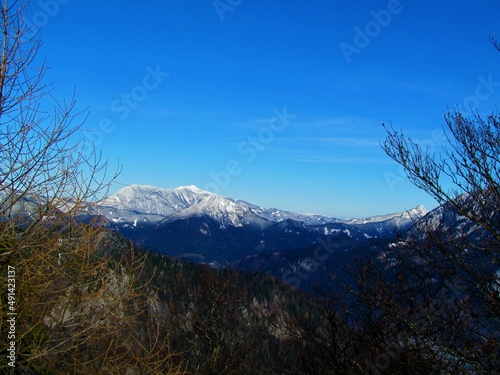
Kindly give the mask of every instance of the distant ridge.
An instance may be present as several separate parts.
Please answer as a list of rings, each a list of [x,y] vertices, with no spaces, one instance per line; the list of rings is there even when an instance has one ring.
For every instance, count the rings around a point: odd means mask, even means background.
[[[403,227],[423,217],[427,212],[423,206],[419,206],[408,211],[357,219],[341,219],[320,215],[302,214],[290,212],[274,208],[265,208],[243,201],[221,196],[198,188],[194,185],[182,186],[170,189],[165,189],[147,185],[131,185],[121,189],[116,193],[104,199],[100,204],[101,209],[108,208],[121,215],[121,220],[128,221],[125,216],[136,216],[142,214],[153,215],[172,220],[206,215],[213,218],[221,220],[221,224],[239,226],[252,223],[257,216],[259,221],[264,220],[270,223],[277,223],[289,219],[302,222],[307,225],[322,225],[330,223],[341,223],[357,226],[391,221],[391,226]],[[111,220],[120,220],[116,215],[109,214],[107,210],[103,210],[103,214]]]

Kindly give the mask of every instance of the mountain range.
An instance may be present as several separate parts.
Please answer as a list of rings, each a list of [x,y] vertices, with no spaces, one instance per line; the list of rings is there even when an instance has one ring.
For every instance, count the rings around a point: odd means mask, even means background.
[[[145,250],[216,267],[227,267],[271,274],[293,285],[310,290],[319,284],[324,283],[333,275],[340,274],[343,267],[351,265],[356,258],[367,254],[376,258],[383,255],[387,250],[405,242],[405,238],[419,238],[424,241],[428,230],[450,235],[453,241],[454,232],[472,234],[474,238],[482,238],[485,234],[469,220],[456,212],[450,204],[444,204],[428,213],[422,205],[404,212],[354,219],[342,219],[318,215],[295,213],[275,208],[267,208],[202,190],[194,186],[183,186],[172,189],[165,189],[144,185],[130,185],[88,207],[78,218],[83,222],[89,222],[97,218],[109,229],[120,234]],[[15,200],[11,210],[4,211],[6,215],[15,215],[23,222],[29,223],[37,214],[39,205],[43,206],[43,199],[28,195]],[[9,198],[0,196],[3,203],[8,204]]]
[[[361,219],[341,219],[317,215],[295,213],[273,208],[265,208],[241,200],[237,200],[201,190],[195,186],[184,186],[171,189],[165,189],[144,185],[131,185],[104,199],[95,208],[97,214],[105,218],[108,227],[118,232],[148,250],[217,266],[234,265],[249,257],[271,252],[292,251],[313,246],[326,238],[333,239],[339,243],[358,243],[371,239],[389,238],[397,232],[404,231],[427,213],[423,206],[419,206],[409,211]]]

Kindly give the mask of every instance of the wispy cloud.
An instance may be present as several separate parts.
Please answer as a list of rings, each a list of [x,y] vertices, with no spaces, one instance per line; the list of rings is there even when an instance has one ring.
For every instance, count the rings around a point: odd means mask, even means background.
[[[355,131],[361,129],[374,129],[381,126],[382,120],[358,116],[340,116],[336,117],[314,118],[303,120],[297,118],[297,123],[299,126],[311,129],[343,130]]]
[[[284,137],[280,139],[280,142],[293,143],[293,144],[314,145],[327,146],[332,145],[346,147],[380,147],[380,141],[376,139],[372,138],[350,137],[309,137],[306,136],[302,137]]]
[[[296,117],[293,122],[293,128],[296,130],[304,129],[309,130],[316,130],[339,131],[347,130],[351,132],[355,132],[361,129],[375,129],[381,126],[384,121],[378,119],[356,116],[349,116],[327,117],[320,118],[307,116],[299,113],[292,112]],[[265,126],[269,126],[270,122],[273,117],[272,113],[267,117],[261,117],[234,122],[233,127],[237,129],[248,130],[258,130]]]
[[[271,116],[267,118],[257,118],[246,120],[235,122],[232,125],[234,128],[242,130],[257,131],[262,128],[268,126],[270,126],[269,125],[272,118]]]
[[[391,164],[391,162],[381,157],[380,158],[361,156],[353,156],[347,155],[343,156],[339,156],[317,155],[312,154],[310,155],[305,155],[288,158],[289,161],[305,163],[326,164],[361,164],[365,165],[372,164],[382,165]]]

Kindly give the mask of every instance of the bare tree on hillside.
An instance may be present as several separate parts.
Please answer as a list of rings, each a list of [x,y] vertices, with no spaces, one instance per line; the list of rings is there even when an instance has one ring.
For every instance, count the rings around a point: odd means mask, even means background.
[[[411,323],[417,338],[424,339],[440,353],[440,358],[462,364],[461,371],[473,371],[479,374],[496,373],[500,368],[499,354],[500,328],[500,283],[498,262],[500,251],[500,117],[495,113],[485,117],[476,112],[469,117],[457,111],[447,113],[445,117],[447,144],[440,155],[425,149],[402,133],[390,127],[383,148],[388,155],[403,167],[410,181],[416,186],[433,196],[442,206],[434,213],[436,220],[424,220],[417,224],[412,235],[404,240],[404,244],[387,253],[399,277],[390,288],[404,287],[409,293],[407,298],[398,306],[407,306],[412,301],[419,301],[420,318]],[[386,290],[386,295],[394,297],[390,290]],[[395,324],[399,320],[393,316],[391,321]],[[426,284],[420,294],[416,290]],[[492,39],[495,48],[499,49],[496,41]],[[428,276],[422,278],[424,269]],[[405,315],[409,315],[408,311],[403,309]],[[439,309],[433,307],[437,302]]]
[[[76,220],[77,216],[104,193],[117,174],[107,175],[107,164],[98,152],[84,154],[76,133],[86,118],[85,113],[75,113],[75,99],[60,104],[54,100],[44,82],[45,65],[34,66],[41,39],[35,29],[30,31],[26,16],[29,1],[3,1],[0,6],[2,43],[0,59],[0,262],[1,318],[0,350],[3,354],[0,363],[0,368],[5,371],[15,366],[19,373],[118,373],[140,372],[153,374],[182,373],[178,359],[170,353],[168,344],[157,331],[159,324],[154,318],[155,294],[142,275],[145,260],[127,246],[118,246],[98,222],[84,224]],[[13,359],[6,363],[6,352],[13,347]],[[16,313],[13,323],[7,323],[7,319],[12,319],[12,312]],[[123,257],[111,253],[123,250]],[[42,106],[53,102],[49,111]],[[7,279],[7,269],[12,271]]]
[[[500,372],[500,253],[500,116],[495,113],[485,117],[476,112],[469,117],[459,112],[448,112],[445,116],[447,143],[441,154],[425,148],[400,131],[386,126],[387,137],[381,146],[389,156],[403,167],[410,181],[416,186],[434,197],[442,206],[418,222],[411,231],[387,243],[360,254],[346,270],[345,275],[336,277],[332,284],[335,291],[339,280],[343,280],[342,293],[320,295],[325,317],[331,317],[325,325],[297,321],[288,324],[289,331],[296,334],[294,342],[305,351],[318,367],[331,369],[331,373],[374,374],[491,374]],[[490,39],[495,48],[500,50],[496,39]]]
[[[449,146],[441,157],[436,156],[433,152],[422,147],[396,130],[388,128],[388,136],[383,145],[385,152],[394,160],[403,166],[411,182],[434,197],[440,204],[448,204],[455,212],[465,217],[485,230],[493,237],[497,246],[488,250],[498,252],[500,241],[500,223],[498,219],[500,203],[500,116],[493,114],[485,119],[477,113],[470,117],[466,117],[459,112],[446,114],[445,119],[447,125]],[[452,187],[447,189],[445,179],[451,182]]]
[[[107,162],[102,160],[100,153],[83,154],[81,142],[76,141],[76,133],[85,120],[85,113],[75,113],[75,102],[74,97],[68,102],[58,103],[50,95],[49,87],[42,82],[47,68],[42,61],[39,67],[34,66],[40,42],[38,33],[28,29],[26,18],[28,2],[14,1],[10,4],[4,0],[1,10],[2,46],[0,68],[0,190],[1,198],[0,215],[12,218],[24,207],[32,211],[30,225],[35,226],[46,216],[50,216],[57,210],[58,214],[74,214],[105,191],[116,176],[106,176]],[[53,108],[49,110],[42,108],[42,101],[53,102]]]

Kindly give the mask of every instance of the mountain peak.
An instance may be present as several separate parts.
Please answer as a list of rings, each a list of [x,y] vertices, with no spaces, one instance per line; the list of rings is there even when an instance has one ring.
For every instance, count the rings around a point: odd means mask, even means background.
[[[104,199],[101,204],[103,206],[111,206],[116,209],[133,211],[157,215],[168,216],[174,213],[187,208],[207,197],[214,194],[202,190],[193,185],[187,186],[183,186],[171,189],[164,189],[149,185],[139,185],[135,184],[124,187],[114,194]]]
[[[169,189],[162,188],[150,185],[132,184],[122,188],[110,197],[131,196],[135,196],[152,194],[156,193],[165,194],[173,194],[181,192],[189,192],[195,194],[213,194],[203,190],[194,185],[181,186]]]
[[[419,219],[427,214],[427,211],[423,205],[420,205],[412,209],[401,212],[394,213],[363,218],[348,219],[342,220],[343,222],[354,225],[359,224],[378,223],[391,220],[399,222],[401,225],[406,222],[409,223],[413,222]]]
[[[424,214],[428,213],[427,209],[423,206],[425,205],[420,205],[416,207],[412,210],[414,210],[418,211]]]
[[[195,185],[188,185],[184,186],[180,186],[175,189],[185,189],[197,191],[204,191],[200,189]]]
[[[180,186],[169,190],[174,191],[186,191],[191,192],[197,194],[213,194],[213,193],[203,190],[194,185],[188,185],[184,186]]]

